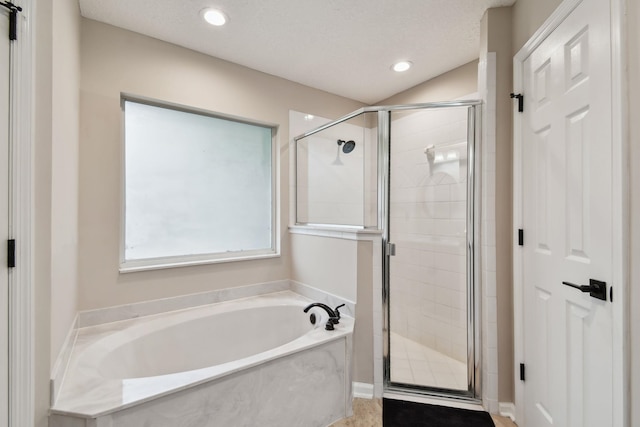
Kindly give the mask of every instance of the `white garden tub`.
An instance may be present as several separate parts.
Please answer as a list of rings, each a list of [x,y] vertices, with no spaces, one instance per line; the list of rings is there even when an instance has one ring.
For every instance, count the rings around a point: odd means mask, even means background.
[[[312,301],[289,291],[270,294],[79,329],[59,395],[51,410],[51,425],[56,426],[199,426],[324,426],[351,413],[351,345],[354,319],[344,316],[334,331],[325,331],[324,320],[312,325],[303,309]]]

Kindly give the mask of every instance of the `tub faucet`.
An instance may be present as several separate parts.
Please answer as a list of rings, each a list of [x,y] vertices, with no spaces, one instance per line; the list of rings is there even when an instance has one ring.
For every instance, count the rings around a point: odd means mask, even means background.
[[[341,315],[339,311],[340,308],[345,306],[345,304],[340,304],[342,305],[338,305],[334,310],[334,311],[336,315],[337,320],[335,322],[336,324],[339,323],[339,319],[341,318]]]
[[[325,326],[325,330],[334,330],[334,324],[339,323],[340,314],[335,311],[325,304],[321,303],[312,303],[305,308],[304,311],[306,314],[312,307],[319,307],[325,310],[329,314],[329,318]]]

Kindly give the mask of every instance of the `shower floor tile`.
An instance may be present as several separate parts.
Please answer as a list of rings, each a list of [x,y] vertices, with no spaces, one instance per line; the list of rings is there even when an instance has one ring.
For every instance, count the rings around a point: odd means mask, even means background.
[[[460,390],[467,390],[467,365],[428,347],[392,332],[391,337],[391,380],[395,382]]]

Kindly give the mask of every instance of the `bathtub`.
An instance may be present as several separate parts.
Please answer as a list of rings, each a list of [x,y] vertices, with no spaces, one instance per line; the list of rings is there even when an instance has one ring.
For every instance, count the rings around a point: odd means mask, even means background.
[[[303,308],[312,301],[290,291],[280,292],[78,329],[62,384],[50,412],[50,427],[187,426],[199,427],[218,426],[281,426],[322,427],[351,414],[351,358],[353,319],[344,315],[333,331],[324,330],[325,313],[316,311],[321,320],[313,326]]]

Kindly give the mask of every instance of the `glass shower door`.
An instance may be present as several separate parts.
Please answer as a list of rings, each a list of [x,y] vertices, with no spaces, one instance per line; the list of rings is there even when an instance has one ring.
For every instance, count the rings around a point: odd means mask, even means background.
[[[473,235],[474,167],[475,107],[455,107],[389,111],[388,215],[387,239],[389,250],[386,259],[386,284],[388,339],[385,357],[387,386],[477,397],[475,352],[476,336],[474,321],[475,300],[473,289],[474,280]]]

